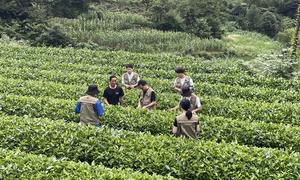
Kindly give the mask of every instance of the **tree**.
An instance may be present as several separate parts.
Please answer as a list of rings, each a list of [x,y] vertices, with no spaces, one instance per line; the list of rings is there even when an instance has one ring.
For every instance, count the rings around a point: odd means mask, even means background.
[[[271,37],[275,37],[276,35],[279,31],[280,27],[280,23],[277,18],[272,12],[268,11],[262,14],[261,22],[260,20],[259,24],[259,32],[260,32],[267,35]]]
[[[296,57],[298,45],[299,38],[300,22],[300,4],[298,5],[297,16],[296,14],[297,19],[296,28],[293,42],[292,47],[292,57]]]

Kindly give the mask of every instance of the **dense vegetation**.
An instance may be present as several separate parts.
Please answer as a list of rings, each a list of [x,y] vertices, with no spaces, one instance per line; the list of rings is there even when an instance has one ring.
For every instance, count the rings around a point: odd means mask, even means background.
[[[300,132],[299,110],[300,93],[299,66],[289,49],[294,38],[296,21],[297,0],[143,0],[0,0],[0,150],[0,179],[159,179],[300,179]],[[89,84],[97,84],[101,92],[107,85],[108,78],[112,73],[119,77],[123,74],[127,63],[134,63],[135,71],[153,87],[157,96],[157,109],[149,111],[137,108],[139,89],[125,90],[125,107],[105,107],[105,114],[101,119],[102,128],[79,126],[79,116],[73,112],[79,96],[83,96]],[[174,69],[179,66],[186,68],[188,74],[194,81],[196,94],[200,97],[203,109],[200,115],[201,134],[198,140],[192,140],[173,137],[170,133],[175,117],[180,112],[169,110],[178,104],[180,96],[173,91],[173,83],[176,75]],[[102,100],[102,92],[97,97]]]

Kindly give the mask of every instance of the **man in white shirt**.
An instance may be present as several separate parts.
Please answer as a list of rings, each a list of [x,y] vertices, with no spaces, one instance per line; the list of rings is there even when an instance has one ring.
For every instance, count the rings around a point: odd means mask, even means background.
[[[182,89],[182,88],[186,87],[190,88],[193,92],[194,90],[194,86],[193,81],[190,77],[185,75],[185,69],[181,67],[177,67],[175,71],[177,76],[177,77],[174,82],[174,88],[176,92],[181,93]]]
[[[122,83],[126,88],[130,90],[131,89],[135,88],[138,84],[138,82],[140,79],[139,75],[137,73],[133,72],[133,65],[131,64],[127,64],[126,67],[127,72],[122,75]]]

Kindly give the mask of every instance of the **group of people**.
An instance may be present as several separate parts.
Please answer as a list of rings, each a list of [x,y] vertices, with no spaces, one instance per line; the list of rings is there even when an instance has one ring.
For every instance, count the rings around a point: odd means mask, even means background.
[[[202,111],[202,106],[199,97],[194,94],[194,84],[192,79],[185,74],[185,68],[178,67],[175,71],[177,75],[174,84],[174,91],[182,96],[178,105],[170,110],[182,109],[182,113],[176,117],[173,124],[172,133],[177,136],[184,136],[190,138],[197,138],[200,131],[199,118],[196,113]],[[109,76],[109,83],[103,93],[103,101],[105,106],[116,105],[124,106],[124,95],[123,87],[129,90],[139,88],[141,91],[138,102],[138,108],[149,109],[154,109],[157,103],[155,91],[149,86],[145,80],[140,79],[139,74],[133,71],[133,64],[126,64],[126,72],[122,76],[122,86],[119,86],[117,82],[117,76],[113,75]],[[97,85],[89,85],[86,95],[80,98],[77,103],[75,110],[76,113],[80,113],[80,124],[85,125],[91,124],[100,127],[100,116],[104,115],[104,108],[101,102],[97,97],[100,92]]]

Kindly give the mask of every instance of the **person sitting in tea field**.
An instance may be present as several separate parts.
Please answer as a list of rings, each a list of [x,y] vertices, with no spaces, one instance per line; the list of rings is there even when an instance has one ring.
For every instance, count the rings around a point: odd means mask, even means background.
[[[185,69],[181,67],[177,67],[175,70],[177,77],[175,80],[174,84],[174,88],[176,92],[181,93],[181,91],[183,87],[187,87],[191,89],[193,92],[194,90],[194,86],[193,81],[190,77],[185,75]]]
[[[100,101],[96,96],[99,92],[97,85],[90,85],[88,88],[88,89],[85,96],[81,97],[80,98],[75,109],[76,114],[77,113],[80,113],[80,124],[84,125],[88,125],[89,124],[94,125],[100,127],[100,123],[99,116],[102,116],[104,113],[104,109]]]
[[[183,87],[181,91],[182,98],[181,99],[181,100],[186,99],[190,101],[191,105],[189,110],[193,113],[196,113],[201,111],[202,110],[202,106],[201,103],[200,98],[193,93],[192,92],[190,88],[188,87]],[[180,108],[180,103],[179,105],[171,109],[172,110],[176,110]]]
[[[123,91],[122,87],[118,86],[117,83],[117,77],[115,75],[111,75],[109,79],[109,83],[108,87],[106,87],[103,94],[104,100],[105,105],[116,105],[120,104],[122,107],[124,103],[123,99],[124,95],[124,91]]]
[[[178,137],[181,136],[190,138],[194,139],[198,138],[198,135],[200,131],[199,118],[196,114],[192,113],[189,109],[191,108],[191,104],[189,100],[185,99],[182,99],[180,103],[180,108],[181,108],[183,112],[175,118],[173,125],[172,133],[176,136]]]
[[[139,108],[150,109],[154,108],[156,105],[156,95],[153,89],[150,87],[149,86],[145,80],[142,80],[138,81],[138,87],[143,91],[140,93],[138,105]]]
[[[127,72],[122,75],[122,83],[126,88],[130,90],[131,89],[135,88],[137,86],[138,82],[140,79],[139,75],[137,73],[133,72],[133,65],[131,64],[127,64],[126,67]]]

